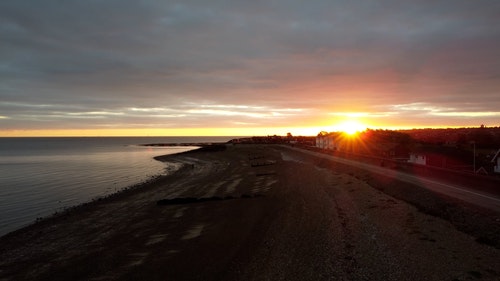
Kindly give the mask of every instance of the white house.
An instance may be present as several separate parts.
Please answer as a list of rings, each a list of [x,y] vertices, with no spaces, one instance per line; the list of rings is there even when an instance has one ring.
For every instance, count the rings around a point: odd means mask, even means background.
[[[492,158],[491,162],[494,163],[496,162],[496,165],[494,167],[494,172],[496,173],[500,173],[500,148],[496,153],[494,157]]]
[[[425,155],[421,154],[414,153],[410,153],[410,159],[407,161],[410,163],[418,164],[422,165],[426,165],[427,159]]]
[[[325,145],[326,138],[325,135],[321,134],[319,134],[316,138],[316,147],[323,149],[324,149]]]
[[[339,147],[339,143],[337,139],[338,135],[333,133],[325,134],[327,133],[320,133],[316,138],[316,147],[323,149],[333,150],[337,150]]]

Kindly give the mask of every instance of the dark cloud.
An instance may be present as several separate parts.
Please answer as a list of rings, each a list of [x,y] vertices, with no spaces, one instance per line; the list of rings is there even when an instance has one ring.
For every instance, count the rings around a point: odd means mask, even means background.
[[[245,124],[255,126],[294,125],[319,120],[332,111],[365,111],[390,125],[393,118],[379,112],[397,111],[398,118],[413,126],[415,111],[399,105],[426,104],[419,111],[418,121],[435,125],[469,125],[479,123],[498,123],[500,102],[497,97],[500,86],[500,62],[498,54],[500,47],[500,3],[487,1],[325,1],[149,1],[16,1],[4,0],[0,5],[0,129],[94,127],[178,126],[182,127]],[[208,105],[228,106],[223,110],[201,110]],[[457,118],[450,112],[464,113],[470,119]]]

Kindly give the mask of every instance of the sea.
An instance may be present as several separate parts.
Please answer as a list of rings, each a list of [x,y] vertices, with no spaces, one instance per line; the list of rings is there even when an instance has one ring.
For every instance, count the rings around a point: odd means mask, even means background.
[[[43,138],[0,138],[0,236],[33,223],[36,219],[46,217],[70,207],[118,192],[123,189],[148,180],[154,177],[170,173],[179,168],[178,164],[161,162],[154,160],[155,156],[177,153],[198,148],[194,146],[142,146],[142,144],[163,143],[187,143],[228,142],[232,137],[77,137],[63,138],[41,137]]]

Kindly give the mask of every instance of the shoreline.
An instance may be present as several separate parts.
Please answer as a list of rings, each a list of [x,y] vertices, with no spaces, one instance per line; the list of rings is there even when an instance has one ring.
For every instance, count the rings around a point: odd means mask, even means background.
[[[160,147],[156,148],[138,147],[136,143],[154,142],[163,140],[155,138],[77,138],[70,139],[38,138],[28,138],[21,140],[5,140],[1,143],[0,192],[0,236],[34,223],[37,219],[49,217],[53,214],[116,192],[129,187],[149,180],[154,176],[168,173],[176,167],[152,159],[154,156],[194,149],[194,147]],[[172,141],[204,141],[203,137],[191,139],[172,139]],[[169,137],[163,141],[170,141]]]
[[[151,185],[165,177],[168,177],[182,171],[180,170],[187,168],[186,165],[180,165],[179,167],[173,170],[168,170],[168,173],[162,174],[152,175],[148,178],[136,183],[129,184],[114,192],[107,194],[96,196],[85,202],[55,210],[54,213],[42,217],[38,217],[33,221],[17,229],[8,232],[0,236],[0,239],[7,236],[15,235],[19,232],[27,231],[31,228],[36,228],[38,224],[50,224],[52,220],[56,220],[58,217],[70,215],[73,212],[78,212],[92,207],[97,204],[112,200],[118,200],[120,196],[126,196],[137,192],[141,192],[141,189],[145,188]],[[187,151],[164,155],[155,156],[151,159],[164,163],[169,161],[160,160],[156,158],[163,158],[172,155],[181,154],[192,151],[195,151],[201,148],[195,148],[195,149]],[[164,171],[167,171],[166,167]]]
[[[398,198],[386,195],[397,188],[385,186],[384,193],[354,169],[328,163],[285,147],[269,145],[226,145],[217,148],[195,150],[177,154],[155,157],[159,161],[174,161],[184,165],[173,174],[161,176],[103,199],[78,206],[62,214],[0,237],[0,280],[103,280],[132,280],[140,278],[151,280],[253,280],[261,278],[288,280],[358,280],[370,277],[374,280],[411,280],[411,276],[432,280],[474,277],[479,274],[486,280],[500,276],[495,267],[500,257],[500,251],[455,228],[449,221],[426,213]],[[183,204],[159,205],[160,200],[174,204],[177,198],[202,198]],[[230,196],[232,200],[214,200]]]
[[[119,189],[116,189],[116,191],[101,195],[94,196],[86,201],[73,205],[63,207],[56,209],[51,213],[40,217],[36,217],[33,221],[29,222],[24,225],[0,235],[0,238],[5,236],[10,235],[31,227],[41,222],[48,220],[50,220],[55,217],[66,215],[67,212],[72,212],[79,208],[89,206],[98,202],[106,200],[112,200],[116,196],[120,196],[121,193],[126,193],[134,191],[142,188],[149,185],[163,177],[168,176],[174,173],[183,168],[181,165],[179,168],[173,169],[168,169],[166,167],[159,173],[155,175],[151,175],[144,179],[140,181],[126,185]],[[164,157],[170,155],[181,154],[185,152],[177,152],[171,154],[154,156],[151,159],[164,163],[169,161],[164,161],[156,159],[158,157]],[[195,151],[201,148],[201,147],[186,151]]]

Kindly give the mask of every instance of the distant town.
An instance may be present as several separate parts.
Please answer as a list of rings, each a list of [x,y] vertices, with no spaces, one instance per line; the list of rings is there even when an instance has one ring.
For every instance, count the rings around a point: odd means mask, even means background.
[[[238,144],[261,143],[276,144],[290,144],[318,150],[327,151],[345,157],[356,157],[362,160],[374,162],[394,168],[403,168],[409,165],[423,166],[452,171],[479,175],[500,176],[500,127],[489,127],[482,125],[478,127],[466,128],[394,130],[370,129],[351,135],[341,132],[319,132],[317,136],[294,136],[289,133],[285,136],[270,136],[233,139],[229,143]]]

